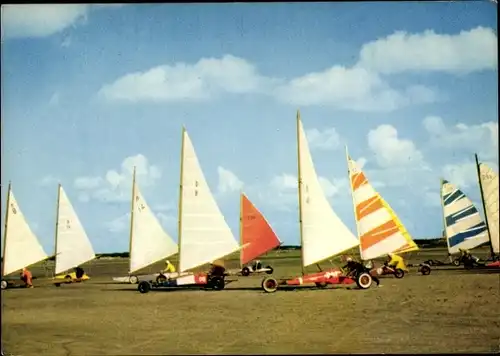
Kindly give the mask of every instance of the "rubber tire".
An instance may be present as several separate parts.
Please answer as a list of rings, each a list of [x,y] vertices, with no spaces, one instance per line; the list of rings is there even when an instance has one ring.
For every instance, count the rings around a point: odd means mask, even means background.
[[[248,267],[244,267],[241,271],[242,276],[249,276],[250,274],[250,269]]]
[[[394,273],[395,278],[399,279],[403,278],[405,274],[404,270],[397,268]]]
[[[422,267],[421,265],[420,271],[422,274],[423,275],[429,275],[431,272],[431,268],[429,266],[425,265],[423,265]]]
[[[70,275],[66,275],[64,279],[65,283],[69,284],[72,283],[72,277]]]
[[[163,283],[167,281],[167,279],[164,275],[160,274],[158,277],[157,275],[156,282],[159,284]]]
[[[373,283],[373,280],[370,274],[366,272],[363,272],[356,276],[356,282],[357,286],[361,289],[366,289],[370,288],[372,283]],[[369,282],[363,283],[362,280],[364,279],[368,279]]]
[[[274,270],[271,266],[266,266],[266,268],[270,270],[266,271],[266,274],[271,274],[275,271]]]
[[[461,265],[461,264],[460,260],[456,259],[454,260],[453,261],[453,265],[457,266],[457,267]]]
[[[271,277],[268,277],[264,278],[261,284],[262,289],[267,293],[275,293],[278,288],[278,282],[275,278]]]
[[[4,290],[8,288],[8,282],[3,280],[1,282],[1,290]]]
[[[151,287],[150,283],[146,281],[141,281],[138,285],[138,291],[142,294],[148,293],[150,291]]]
[[[224,278],[220,277],[213,277],[210,282],[210,288],[213,290],[223,290],[225,286],[225,283]]]
[[[130,276],[129,280],[130,284],[137,284],[139,281],[137,276],[133,275],[134,276]]]
[[[464,268],[467,270],[473,269],[474,268],[474,264],[470,262],[466,262],[465,264],[464,262]]]
[[[316,282],[315,284],[317,288],[324,289],[327,287],[327,283],[323,282]]]

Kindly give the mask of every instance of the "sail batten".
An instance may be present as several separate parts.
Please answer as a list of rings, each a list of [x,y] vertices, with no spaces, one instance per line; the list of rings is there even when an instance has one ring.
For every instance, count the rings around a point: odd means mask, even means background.
[[[163,228],[154,213],[150,208],[139,189],[138,184],[134,181],[135,187],[133,187],[134,194],[134,210],[131,219],[134,219],[133,224],[130,259],[129,273],[133,273],[166,258],[170,257],[178,252],[178,246],[167,232]]]
[[[360,251],[362,259],[367,260],[379,257],[386,254],[395,253],[401,253],[418,250],[418,247],[391,207],[372,186],[367,179],[365,174],[351,158],[347,155],[349,178],[351,182],[351,186],[355,215],[360,243]]]
[[[240,254],[240,261],[242,265],[246,264],[251,261],[279,246],[281,242],[269,223],[262,214],[248,198],[245,194],[241,193],[241,238],[242,248]]]
[[[486,224],[480,215],[477,209],[469,198],[457,187],[444,179],[441,186],[441,197],[446,236],[448,244],[449,253],[454,254],[459,252],[459,249],[472,249],[484,243],[488,242],[489,238]]]
[[[500,246],[499,223],[500,216],[499,213],[499,181],[498,174],[490,167],[483,163],[479,163],[479,179],[480,179],[486,217],[487,217],[489,233],[493,253],[500,254]]]
[[[303,267],[315,264],[346,251],[359,245],[359,241],[350,230],[337,215],[326,198],[317,176],[302,123],[298,116],[297,121],[299,156],[299,172],[298,183],[300,186],[299,193],[302,228],[302,243]]]
[[[179,234],[179,266],[180,272],[189,270],[222,258],[240,250],[240,247],[219,208],[211,192],[200,165],[193,145],[186,130],[183,130],[183,135],[181,185],[180,214],[179,218],[181,222]]]
[[[19,206],[9,184],[9,188],[7,200],[8,204],[6,214],[5,238],[4,253],[2,264],[2,273],[5,276],[41,261],[49,257],[40,243],[38,239],[29,226]]]
[[[73,207],[62,186],[59,186],[59,193],[57,231],[55,273],[58,274],[78,266],[95,258],[95,253],[88,237]]]

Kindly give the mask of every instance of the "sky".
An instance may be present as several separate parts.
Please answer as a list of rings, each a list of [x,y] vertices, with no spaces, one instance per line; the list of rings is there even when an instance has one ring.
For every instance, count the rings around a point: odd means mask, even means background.
[[[299,108],[316,170],[333,209],[352,231],[356,231],[344,146],[362,166],[368,179],[391,206],[414,238],[440,237],[443,224],[439,192],[441,177],[460,187],[482,212],[473,153],[498,172],[498,106],[497,7],[489,1],[471,2],[274,3],[83,5],[2,5],[2,106],[2,233],[8,181],[28,222],[48,252],[54,251],[57,184],[62,183],[97,253],[128,250],[132,166],[137,166],[137,180],[144,197],[168,233],[176,240],[180,169],[181,131],[184,124],[194,145],[206,179],[236,239],[238,235],[240,189],[262,211],[284,244],[299,244],[297,180],[296,113]]]

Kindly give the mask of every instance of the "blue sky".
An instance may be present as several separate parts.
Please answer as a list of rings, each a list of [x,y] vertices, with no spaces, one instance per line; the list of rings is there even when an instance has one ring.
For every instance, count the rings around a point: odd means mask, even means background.
[[[247,4],[95,5],[46,5],[2,6],[2,211],[9,179],[22,210],[47,251],[53,251],[57,182],[62,183],[97,252],[124,251],[128,249],[128,214],[131,179],[130,168],[137,164],[140,189],[167,231],[175,238],[180,160],[181,126],[186,126],[207,179],[223,213],[237,238],[240,187],[266,216],[286,244],[299,243],[296,183],[296,111],[299,107],[317,171],[334,210],[354,232],[353,210],[346,173],[345,144],[353,158],[361,161],[369,180],[392,206],[414,238],[438,237],[442,228],[439,194],[440,176],[461,187],[470,198],[479,203],[473,152],[498,171],[498,94],[496,6],[489,2],[437,3],[390,3]]]

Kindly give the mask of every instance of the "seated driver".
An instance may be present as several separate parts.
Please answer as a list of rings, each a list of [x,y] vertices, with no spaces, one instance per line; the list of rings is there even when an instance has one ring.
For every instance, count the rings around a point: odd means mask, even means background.
[[[347,264],[341,268],[343,269],[347,269],[348,273],[347,271],[346,277],[354,277],[359,274],[364,272],[368,273],[372,276],[372,280],[379,286],[380,282],[378,278],[370,273],[369,269],[362,264],[362,263],[355,261],[350,257],[345,258]]]
[[[254,266],[255,266],[254,270],[258,270],[262,268],[262,264],[260,260],[256,260]]]
[[[21,275],[20,279],[24,282],[24,286],[27,288],[33,288],[32,281],[32,275],[30,271],[26,268],[23,268],[21,273],[19,274]]]
[[[74,268],[75,272],[76,279],[80,279],[82,278],[84,274],[84,270],[82,268],[78,266],[78,267]]]
[[[389,259],[390,259],[387,265],[392,268],[397,269],[401,269],[405,270],[406,268],[406,266],[404,262],[404,259],[396,254],[388,254]]]
[[[166,260],[165,263],[165,268],[163,272],[166,273],[175,273],[176,271],[176,269],[174,265],[168,260]]]
[[[224,276],[225,272],[225,268],[223,262],[219,260],[212,262],[211,267],[208,273],[209,275],[214,276]]]
[[[349,276],[353,275],[357,273],[361,273],[365,271],[367,269],[360,263],[355,261],[350,257],[346,257],[345,262],[346,260],[347,264],[341,268],[347,270],[347,274],[345,275]]]

